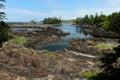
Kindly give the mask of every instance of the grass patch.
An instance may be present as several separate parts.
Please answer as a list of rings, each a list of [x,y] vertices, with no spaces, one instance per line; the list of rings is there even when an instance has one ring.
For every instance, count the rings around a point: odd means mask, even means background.
[[[108,44],[102,43],[95,46],[96,47],[101,50],[106,49],[112,49],[117,45],[112,44]]]
[[[26,38],[22,37],[19,37],[15,36],[9,41],[12,41],[18,43],[25,43],[26,42]]]
[[[92,77],[97,75],[97,74],[89,72],[86,72],[82,75],[88,80],[93,80]]]
[[[41,51],[44,55],[50,59],[54,59],[55,57],[54,58],[53,54],[46,50],[41,50]]]

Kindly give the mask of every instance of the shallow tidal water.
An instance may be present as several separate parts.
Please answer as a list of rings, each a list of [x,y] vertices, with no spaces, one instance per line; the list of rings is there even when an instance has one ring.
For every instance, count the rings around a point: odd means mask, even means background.
[[[38,50],[43,50],[54,51],[58,51],[63,50],[69,46],[70,46],[70,43],[66,42],[66,40],[69,40],[73,38],[79,38],[83,39],[84,38],[88,38],[93,37],[89,34],[85,34],[84,32],[85,28],[79,26],[75,26],[70,24],[64,24],[60,26],[56,26],[52,27],[63,31],[64,32],[70,33],[71,34],[64,37],[59,38],[61,39],[61,41],[47,44],[42,45],[38,47]]]

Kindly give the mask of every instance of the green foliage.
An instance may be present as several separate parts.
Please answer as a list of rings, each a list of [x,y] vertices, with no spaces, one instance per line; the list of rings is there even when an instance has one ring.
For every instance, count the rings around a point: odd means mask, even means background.
[[[12,41],[18,43],[25,43],[26,42],[26,38],[22,37],[19,37],[15,36],[9,41]]]
[[[10,29],[9,25],[2,21],[0,21],[0,44],[6,41],[7,41],[13,37],[10,35],[9,34]]]
[[[98,73],[95,75],[91,75],[90,78],[89,76],[87,80],[111,80],[110,76],[109,78],[110,74],[105,72],[100,72],[102,73]]]
[[[0,3],[0,8],[4,8],[4,5]],[[0,0],[0,2],[5,2],[5,0]]]
[[[106,53],[103,55],[104,56],[99,59],[102,63],[103,64],[99,67],[103,69],[103,71],[99,73],[96,74],[98,75],[93,76],[88,78],[88,80],[119,80],[120,76],[119,77],[120,71],[120,64],[119,66],[120,60],[119,61],[120,58],[120,45],[114,48],[115,54],[114,52],[112,53]]]
[[[112,13],[112,14],[107,16],[103,14],[99,15],[98,16],[97,12],[95,16],[91,15],[90,16],[86,15],[85,17],[81,18],[77,18],[73,21],[75,24],[82,25],[90,25],[98,27],[96,28],[101,28],[112,31],[118,33],[120,33],[120,12],[114,12],[116,13]]]
[[[85,17],[81,18],[76,18],[73,22],[76,24],[83,25],[87,25],[85,24],[89,25],[93,25],[94,21],[94,16],[92,15],[88,16],[87,14]]]
[[[50,17],[52,18],[46,18],[43,20],[43,24],[61,24],[61,19],[59,17],[59,19],[55,17]]]
[[[30,24],[36,24],[36,23],[33,19],[32,21],[31,19]]]
[[[107,29],[109,25],[108,16],[106,16],[102,14],[101,15],[97,17],[97,22],[94,22],[97,27],[103,27],[101,28]]]
[[[50,51],[45,50],[42,50],[42,52],[47,58],[55,60],[54,59],[56,58],[53,56],[54,55],[49,52]]]
[[[85,76],[86,76],[88,80],[119,80],[120,70],[120,64],[119,66],[120,60],[119,61],[118,63],[118,59],[120,59],[120,47],[120,46],[115,47],[114,45],[104,44],[98,44],[96,47],[99,49],[106,49],[116,47],[114,48],[115,54],[114,52],[112,53],[105,53],[99,60],[103,63],[100,67],[104,70],[103,71],[96,74],[88,73],[85,74]],[[97,27],[97,28],[101,28],[105,29],[119,33],[120,33],[120,12],[117,12],[113,13],[107,16],[102,14],[100,15],[97,14],[97,12],[95,16],[91,15],[90,16],[86,15],[85,17],[81,18],[77,18],[74,20],[72,21],[75,23],[81,25],[93,25]]]
[[[106,49],[111,49],[115,47],[116,46],[112,44],[108,44],[103,43],[96,45],[97,48],[101,50]]]
[[[75,23],[79,25],[82,25],[83,23],[83,19],[81,18],[76,18],[76,20],[72,21]]]
[[[109,27],[109,20],[108,22],[107,20],[102,22],[98,25],[100,26],[104,29],[108,29]]]
[[[2,20],[6,19],[5,14],[4,12],[0,12],[0,47],[2,47],[2,43],[6,41],[7,41],[13,37],[10,35],[9,34],[10,28],[8,24],[3,21]],[[0,4],[0,9],[5,7],[4,6],[3,4]],[[5,2],[5,0],[0,0],[0,2]]]
[[[73,20],[62,20],[62,23],[73,23]]]
[[[87,80],[92,80],[92,77],[97,75],[95,74],[90,72],[86,72],[85,71],[84,76]]]
[[[0,20],[2,20],[6,19],[5,14],[4,12],[0,12]],[[0,9],[5,7],[4,6],[4,5],[0,3]],[[5,0],[0,0],[0,2],[5,2]]]
[[[0,12],[0,20],[6,19],[5,18],[5,13],[4,12]]]
[[[96,73],[86,72],[85,74],[84,72],[84,77],[88,80],[110,80],[109,76],[111,75],[105,72],[101,73]],[[99,78],[98,76],[99,74]]]
[[[119,33],[120,33],[120,12],[115,12],[117,13],[113,13],[112,15],[109,15],[109,24],[110,22],[109,26],[110,24],[109,29],[109,30]]]

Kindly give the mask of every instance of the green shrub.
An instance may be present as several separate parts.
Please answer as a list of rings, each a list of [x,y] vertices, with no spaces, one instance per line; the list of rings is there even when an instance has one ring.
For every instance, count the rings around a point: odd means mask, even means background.
[[[92,80],[92,77],[97,75],[94,73],[89,72],[85,72],[84,75],[84,77],[88,80]]]
[[[115,45],[111,44],[106,44],[102,43],[95,46],[95,47],[101,50],[106,49],[111,49],[115,47]]]
[[[46,57],[50,59],[54,59],[55,57],[54,58],[53,54],[46,50],[42,50],[42,52]]]
[[[10,26],[6,23],[4,21],[0,21],[0,47],[2,47],[2,43],[3,43],[11,39],[13,37],[9,34],[10,30]]]
[[[43,20],[43,24],[61,24],[61,19],[59,17],[59,19],[55,17],[49,17],[51,18],[46,18]]]
[[[22,37],[19,37],[15,36],[9,41],[12,41],[18,43],[25,43],[26,42],[26,38]]]

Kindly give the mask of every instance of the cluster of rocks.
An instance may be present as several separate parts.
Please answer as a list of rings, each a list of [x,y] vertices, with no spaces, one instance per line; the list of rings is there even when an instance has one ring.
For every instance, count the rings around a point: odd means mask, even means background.
[[[24,33],[20,32],[22,33],[17,32],[11,33],[18,36],[27,38],[27,42],[23,44],[26,46],[26,47],[35,49],[41,45],[53,42],[59,41],[61,37],[69,35],[69,33],[64,33],[63,31],[50,27],[46,27],[48,28],[43,28],[42,30],[38,30],[34,32],[36,33]]]
[[[26,48],[21,44],[19,44],[11,42],[8,42],[4,44],[3,48],[0,48],[0,79],[5,80],[80,80],[84,79],[83,74],[84,72],[89,71],[94,71],[94,59],[89,58],[80,56],[81,55],[77,55],[67,52],[60,52],[62,51],[57,52],[39,51],[27,48]]]
[[[113,51],[114,50],[109,48],[107,49],[99,49],[95,46],[101,44],[109,44],[107,43],[117,45],[117,41],[119,40],[115,39],[108,39],[100,38],[96,38],[84,39],[77,38],[69,40],[69,43],[72,45],[70,46],[66,49],[78,52],[83,52],[81,53],[88,54],[98,56],[102,55],[104,53],[108,53]]]
[[[41,29],[43,30],[39,30],[34,33],[12,33],[15,35],[25,37],[28,39],[26,43],[22,44],[18,44],[13,42],[6,42],[2,48],[0,48],[0,80],[85,80],[84,76],[82,75],[86,72],[95,72],[100,70],[97,67],[96,69],[96,64],[94,63],[95,59],[93,58],[88,57],[80,55],[77,55],[70,52],[69,51],[73,51],[83,53],[87,55],[88,54],[92,56],[99,56],[103,53],[114,51],[112,49],[100,50],[96,47],[95,46],[100,43],[114,42],[117,42],[117,40],[112,41],[108,39],[99,38],[85,39],[75,38],[77,39],[72,39],[68,41],[68,42],[72,45],[67,48],[68,51],[67,51],[49,52],[44,50],[43,51],[33,50],[35,49],[39,46],[43,44],[45,44],[53,42],[60,40],[59,38],[63,36],[69,35],[69,33],[64,33],[60,30],[49,27],[45,28]]]
[[[95,28],[91,28],[91,27],[87,29],[86,28],[85,33],[88,33],[92,35],[96,38],[107,38],[116,39],[120,39],[120,35],[119,37],[120,34],[114,32],[108,31],[104,30],[106,29]]]
[[[49,28],[43,29],[40,33],[39,31],[39,36],[37,36],[37,37],[33,39],[29,39],[24,45],[29,48],[34,48],[35,49],[41,45],[50,43],[55,42],[60,40],[60,37],[68,35],[68,33],[64,33],[60,30],[48,27]]]

